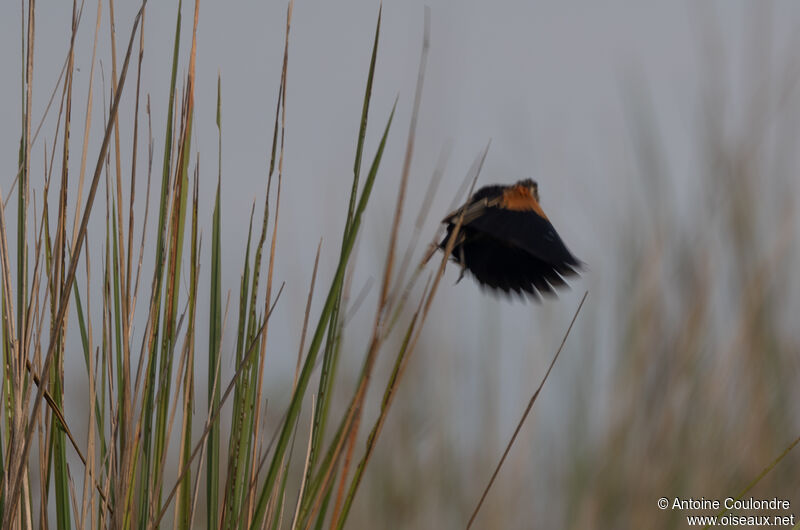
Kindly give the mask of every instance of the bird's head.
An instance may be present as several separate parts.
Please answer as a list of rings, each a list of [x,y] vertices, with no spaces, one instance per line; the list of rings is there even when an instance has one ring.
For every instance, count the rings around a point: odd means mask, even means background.
[[[516,186],[521,186],[526,188],[530,191],[531,195],[535,198],[538,203],[539,200],[538,183],[532,179],[528,178],[517,182]]]

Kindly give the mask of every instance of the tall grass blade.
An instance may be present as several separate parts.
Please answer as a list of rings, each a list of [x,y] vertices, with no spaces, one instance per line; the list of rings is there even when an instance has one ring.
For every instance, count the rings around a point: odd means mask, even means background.
[[[197,283],[199,271],[198,226],[198,173],[196,168],[192,206],[191,249],[191,256],[189,312],[188,328],[186,333],[188,350],[184,375],[183,388],[184,399],[183,404],[183,429],[181,441],[181,452],[180,463],[182,468],[189,460],[192,448],[192,421],[195,397],[194,388],[194,351],[195,321],[197,297]],[[176,528],[188,530],[191,526],[192,491],[191,484],[191,472],[187,472],[180,483],[177,499],[178,505],[176,509]]]
[[[340,323],[340,311],[343,293],[341,286],[335,294],[335,302],[331,313],[317,394],[317,400],[312,431],[309,461],[303,486],[307,488],[318,459],[319,447],[324,438],[326,425],[332,399],[333,384],[336,372],[338,352],[339,336],[342,330]],[[380,32],[382,9],[381,5],[377,19],[375,33],[363,104],[354,164],[354,174],[348,208],[347,219],[342,239],[344,244],[351,229],[358,191],[363,147],[367,129],[369,108],[371,99]]]
[[[356,467],[348,492],[338,517],[334,514],[334,521],[337,529],[341,529],[347,519],[350,509],[369,457],[379,432],[381,425],[381,419],[379,419],[369,435],[367,441],[367,450],[363,458]],[[381,404],[381,417],[383,417],[389,405],[390,394],[394,389],[399,376],[400,368],[402,361],[407,350],[421,309],[421,305],[425,298],[424,293],[420,300],[420,305],[414,314],[408,327],[397,356],[396,361]]]
[[[162,168],[162,180],[160,196],[155,253],[153,298],[154,302],[151,315],[153,328],[148,349],[147,371],[144,386],[144,400],[142,408],[142,460],[139,484],[140,488],[137,496],[139,500],[139,521],[149,520],[149,503],[151,496],[148,486],[152,483],[154,466],[159,459],[157,453],[153,455],[153,417],[155,410],[155,396],[157,383],[158,365],[156,361],[160,332],[161,299],[163,279],[163,268],[165,260],[165,232],[170,192],[170,169],[173,157],[172,149],[173,143],[173,123],[180,38],[182,15],[182,0],[179,0],[177,12],[168,100],[168,105]]]
[[[221,383],[221,378],[217,368],[220,353],[222,328],[222,310],[220,244],[221,216],[220,198],[221,188],[222,158],[221,111],[221,77],[218,75],[216,118],[219,142],[218,151],[218,179],[213,214],[210,286],[209,335],[208,358],[208,398],[210,410],[217,410],[219,406]],[[206,514],[209,527],[216,525],[219,520],[218,498],[219,490],[219,471],[220,431],[219,420],[212,422],[208,436],[207,449],[206,492]]]
[[[268,473],[257,503],[253,523],[260,526],[265,513],[267,500],[272,493],[281,463],[287,447],[294,423],[300,411],[303,397],[311,376],[322,341],[335,301],[336,295],[342,284],[346,267],[352,251],[364,211],[368,202],[381,160],[396,107],[395,102],[362,192],[353,221],[352,227],[343,247],[335,275],[319,320],[302,370],[277,442]]]
[[[70,260],[62,292],[66,294],[59,302],[59,308],[52,324],[53,329],[41,369],[43,373],[48,373],[52,364],[57,343],[57,334],[62,327],[68,306],[69,299],[86,233],[88,222],[96,192],[105,155],[109,144],[111,129],[110,124],[105,131],[92,181],[75,243],[70,254]],[[11,487],[7,490],[11,494],[7,497],[3,516],[3,528],[9,527],[17,512],[17,502],[22,489],[28,490],[23,481],[25,467],[36,422],[32,420],[38,417],[46,385],[40,385],[37,391],[30,410],[27,425],[16,424],[15,429],[20,434],[21,448],[15,451],[7,475],[10,479]],[[110,121],[117,115],[122,90],[127,73],[132,45],[146,0],[144,1],[134,20],[132,31],[119,82],[119,91],[113,99],[109,116]],[[0,227],[3,239],[5,238],[5,225]]]
[[[239,477],[240,469],[235,464],[240,460],[241,442],[243,426],[243,410],[249,373],[246,369],[249,365],[249,357],[245,366],[244,375],[236,380],[233,396],[232,419],[229,437],[224,501],[221,528],[230,528],[239,515],[236,509],[237,481]],[[252,237],[252,229],[255,205],[251,210],[243,271],[240,282],[240,289],[236,354],[235,358],[238,365],[244,362],[246,346],[253,346],[247,343],[246,330],[247,308],[250,274],[250,253]]]

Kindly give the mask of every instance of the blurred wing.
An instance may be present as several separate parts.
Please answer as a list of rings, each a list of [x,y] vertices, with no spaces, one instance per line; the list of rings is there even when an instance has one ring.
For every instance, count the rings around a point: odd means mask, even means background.
[[[480,189],[471,196],[469,201],[464,205],[450,213],[442,220],[442,223],[449,223],[454,225],[458,222],[459,216],[463,213],[464,215],[462,227],[468,225],[482,214],[485,209],[491,204],[498,203],[502,199],[504,187],[497,185],[490,185]]]
[[[482,198],[481,200],[469,203],[450,213],[441,222],[453,225],[457,224],[460,216],[463,214],[463,219],[462,226],[467,226],[481,216],[488,206],[488,200]]]
[[[533,256],[553,266],[563,274],[575,273],[574,268],[580,266],[580,261],[571,254],[548,219],[540,215],[540,210],[507,209],[499,206],[487,206],[469,223],[469,227],[493,237],[510,245],[524,250]]]

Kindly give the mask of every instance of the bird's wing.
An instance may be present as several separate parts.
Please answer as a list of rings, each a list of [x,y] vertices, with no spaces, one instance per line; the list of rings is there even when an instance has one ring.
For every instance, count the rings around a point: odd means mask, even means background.
[[[526,186],[488,186],[478,191],[467,204],[449,214],[442,222],[456,224],[463,214],[463,226],[483,233],[522,250],[554,267],[562,274],[572,274],[582,263],[570,253],[536,199]]]
[[[486,198],[484,198],[465,205],[448,214],[442,221],[444,223],[456,224],[463,212],[463,217],[462,226],[467,226],[481,216],[488,206],[490,201]]]
[[[489,185],[481,188],[472,195],[466,204],[449,213],[442,221],[444,223],[456,224],[460,215],[464,212],[463,227],[469,224],[476,218],[489,206],[493,204],[497,204],[502,199],[505,187],[498,185]]]
[[[485,207],[480,214],[469,223],[469,227],[524,250],[533,256],[559,269],[563,267],[564,273],[574,272],[573,267],[580,267],[581,263],[567,248],[553,226],[547,218],[532,210],[522,210],[506,209],[499,205]]]

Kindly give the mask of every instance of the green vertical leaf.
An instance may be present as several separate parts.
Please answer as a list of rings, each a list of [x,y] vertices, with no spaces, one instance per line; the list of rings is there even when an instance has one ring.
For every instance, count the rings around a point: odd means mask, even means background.
[[[213,216],[211,270],[210,277],[209,345],[208,358],[208,400],[211,413],[220,407],[221,378],[219,373],[222,321],[220,242],[221,218],[220,199],[222,162],[221,111],[221,79],[218,75],[216,124],[218,128],[219,143],[218,152],[219,165],[218,178]],[[206,501],[207,521],[208,527],[215,527],[219,519],[219,509],[218,504],[219,480],[220,425],[218,416],[210,427],[207,445]]]
[[[341,287],[346,267],[352,251],[363,213],[368,202],[383,153],[395,110],[393,107],[359,201],[350,231],[343,246],[335,275],[319,320],[305,361],[277,442],[265,483],[261,489],[255,510],[253,524],[261,525],[266,511],[267,502],[272,492],[291,434],[293,426],[299,414],[303,398],[306,391],[336,298],[336,294]]]

